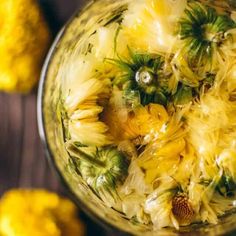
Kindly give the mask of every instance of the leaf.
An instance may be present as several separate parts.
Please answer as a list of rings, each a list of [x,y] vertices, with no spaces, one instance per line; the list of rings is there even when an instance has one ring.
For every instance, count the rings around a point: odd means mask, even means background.
[[[224,174],[223,174],[216,188],[217,190],[222,196],[226,197],[230,197],[234,196],[234,192],[236,191],[236,184],[232,178],[233,177],[228,176]]]
[[[157,92],[155,93],[154,102],[162,105],[165,106],[167,106],[168,100],[166,96],[165,97],[164,93],[160,92]]]
[[[177,89],[177,93],[174,96],[174,104],[177,105],[184,105],[190,102],[193,98],[193,92],[192,88],[187,86],[182,85]]]

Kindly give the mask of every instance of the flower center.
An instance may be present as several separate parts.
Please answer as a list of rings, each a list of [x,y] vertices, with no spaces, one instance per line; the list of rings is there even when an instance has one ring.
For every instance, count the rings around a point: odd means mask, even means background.
[[[210,24],[207,24],[202,26],[203,38],[208,41],[213,41],[215,37],[216,33],[215,35],[215,31],[214,33]]]
[[[142,86],[143,85],[151,85],[153,83],[154,77],[152,73],[149,68],[145,67],[142,67],[136,72],[135,79],[138,84]]]

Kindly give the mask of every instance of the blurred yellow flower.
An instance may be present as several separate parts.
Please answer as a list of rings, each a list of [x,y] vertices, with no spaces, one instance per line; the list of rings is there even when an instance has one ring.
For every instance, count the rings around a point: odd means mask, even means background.
[[[29,92],[39,79],[39,76],[44,57],[49,45],[50,39],[50,34],[41,12],[35,0],[0,0],[0,12],[1,16],[0,23],[0,56],[1,54],[0,63],[0,89],[9,92],[20,92],[25,93]]]
[[[76,236],[80,236],[84,235],[84,226],[77,218],[77,210],[74,204],[68,200],[60,197],[58,195],[42,190],[13,190],[6,193],[0,200],[0,235],[3,236]]]

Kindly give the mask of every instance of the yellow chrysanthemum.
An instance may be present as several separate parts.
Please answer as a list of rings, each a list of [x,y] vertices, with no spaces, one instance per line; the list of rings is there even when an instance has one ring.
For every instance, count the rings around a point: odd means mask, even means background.
[[[176,40],[173,34],[175,30],[176,21],[177,21],[183,12],[186,6],[186,0],[178,0],[174,2],[169,0],[140,0],[130,5],[129,9],[124,18],[123,25],[124,33],[135,48],[152,52],[168,52],[174,44]]]
[[[9,92],[29,92],[38,80],[43,60],[49,45],[50,35],[46,24],[43,19],[42,14],[35,0],[2,0],[0,3],[0,11],[1,15],[0,26],[0,52],[1,56],[0,67],[0,89]]]
[[[229,100],[228,96],[222,90],[219,95],[214,90],[201,97],[199,104],[198,102],[192,107],[191,111],[187,116],[187,120],[189,128],[189,142],[192,144],[196,151],[197,157],[199,158],[201,165],[198,167],[202,170],[202,175],[207,179],[212,179],[216,176],[219,171],[217,164],[217,157],[219,157],[218,160],[223,166],[231,152],[223,153],[223,150],[227,150],[230,149],[236,139],[235,128],[236,121],[235,117],[236,113],[236,107],[235,102]],[[234,158],[232,154],[232,164]]]
[[[97,33],[90,38],[88,42],[92,47],[91,52],[83,56],[73,55],[70,59],[70,64],[69,62],[63,67],[59,74],[62,77],[63,83],[64,96],[66,97],[65,102],[66,109],[69,117],[69,130],[72,140],[77,141],[85,145],[98,146],[98,147],[112,144],[112,140],[108,133],[108,126],[98,119],[103,110],[103,103],[109,98],[111,87],[111,80],[116,72],[116,68],[104,60],[109,57],[113,56],[115,52],[114,43],[114,39],[118,26],[117,24],[113,24],[108,28],[102,27],[98,29]],[[106,47],[103,46],[105,42]]]
[[[167,175],[172,176],[175,174],[179,166],[182,162],[182,157],[185,152],[186,148],[186,142],[185,138],[186,136],[186,132],[182,126],[184,124],[178,121],[177,117],[172,117],[167,124],[164,125],[160,131],[160,132],[155,135],[149,135],[145,137],[150,139],[149,143],[146,147],[142,154],[138,157],[138,163],[139,167],[143,169],[145,173],[145,179],[148,184],[153,184],[156,178],[162,177]]]
[[[43,190],[12,190],[5,194],[0,201],[0,235],[5,236],[73,236],[77,235],[80,236],[84,235],[84,226],[77,218],[77,210],[73,203],[68,200],[61,198],[55,194],[47,192]]]
[[[102,146],[107,145],[111,143],[111,139],[107,133],[108,127],[104,123],[99,120],[99,116],[103,110],[103,107],[98,103],[99,99],[101,101],[106,98],[110,91],[109,86],[109,80],[100,80],[96,78],[90,78],[84,75],[89,72],[85,70],[91,66],[91,62],[80,61],[80,64],[77,72],[81,74],[81,75],[74,73],[75,78],[81,78],[75,83],[72,82],[73,86],[69,90],[70,95],[67,98],[65,103],[67,108],[68,114],[70,118],[69,126],[69,130],[72,139],[86,145],[98,146]],[[86,62],[88,65],[86,66]],[[91,67],[89,70],[91,71]]]
[[[103,116],[106,124],[109,126],[109,131],[116,141],[128,140],[129,139],[134,139],[140,136],[145,136],[149,134],[154,134],[158,133],[164,124],[168,121],[169,117],[166,110],[162,105],[156,104],[150,104],[146,107],[141,106],[137,108],[132,112],[128,113],[127,109],[123,107],[123,108],[116,107],[116,104],[111,104],[111,106],[107,108]]]
[[[181,139],[173,141],[164,145],[163,146],[158,148],[154,151],[152,156],[147,160],[143,161],[143,159],[139,160],[139,166],[143,169],[145,170],[145,176],[146,182],[150,184],[158,177],[169,175],[171,176],[174,174],[178,167],[180,163],[181,156],[180,155],[184,150],[186,145],[185,141],[182,137]]]

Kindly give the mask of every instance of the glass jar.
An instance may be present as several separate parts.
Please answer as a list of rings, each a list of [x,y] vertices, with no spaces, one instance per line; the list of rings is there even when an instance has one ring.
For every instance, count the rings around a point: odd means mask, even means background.
[[[68,168],[69,162],[69,157],[64,144],[64,131],[62,123],[63,117],[63,110],[61,104],[60,98],[62,82],[58,74],[59,69],[68,59],[74,51],[75,47],[79,50],[84,50],[83,45],[87,38],[95,32],[98,27],[106,25],[110,22],[118,20],[121,13],[126,9],[126,5],[133,0],[119,0],[115,1],[109,0],[95,0],[89,2],[84,8],[77,13],[59,33],[53,45],[45,63],[42,74],[39,91],[38,100],[38,117],[40,134],[46,148],[49,159],[61,178],[62,182],[66,185],[74,201],[88,214],[103,225],[125,234],[142,235],[186,235],[190,236],[197,235],[220,235],[225,234],[232,235],[236,235],[236,214],[232,213],[221,218],[220,223],[216,225],[196,224],[186,227],[181,227],[179,231],[170,228],[160,230],[154,233],[150,227],[132,222],[123,214],[113,209],[106,206],[94,193],[82,178],[74,174],[72,170]]]

